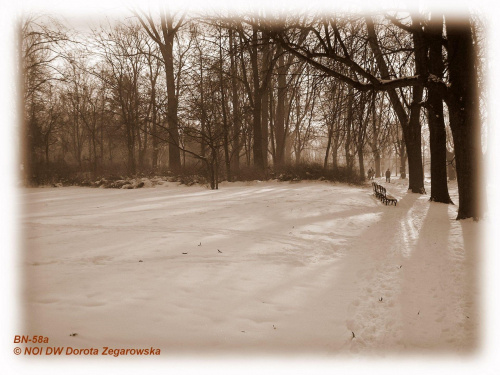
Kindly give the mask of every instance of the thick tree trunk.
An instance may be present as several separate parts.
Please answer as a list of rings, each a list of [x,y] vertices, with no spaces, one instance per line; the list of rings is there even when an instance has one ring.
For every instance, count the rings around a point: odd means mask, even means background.
[[[428,88],[427,111],[430,136],[431,168],[431,196],[429,200],[444,203],[453,203],[449,195],[447,182],[446,163],[446,133],[443,112],[443,99],[439,89],[430,83]],[[429,73],[439,80],[443,79],[444,66],[442,52],[442,45],[443,15],[432,15],[427,29],[428,33],[429,61]]]
[[[375,176],[377,177],[381,177],[381,156],[379,151],[376,151],[374,155],[375,169]]]
[[[407,127],[403,127],[403,131],[409,162],[409,189],[415,193],[425,194],[424,181],[424,171],[421,157],[422,153],[421,149],[422,143],[420,118],[422,97],[423,97],[423,86],[414,86],[412,89],[412,102],[410,105],[410,114]],[[420,30],[413,33],[415,61],[415,73],[421,75],[425,75],[427,67],[426,52],[422,31]],[[417,21],[413,20],[413,27],[420,27]]]
[[[176,93],[174,70],[173,45],[175,33],[172,23],[173,21],[170,14],[162,18],[162,28],[165,40],[165,44],[160,46],[165,66],[167,93],[167,116],[169,136],[169,153],[169,168],[174,171],[177,171],[181,169],[181,161],[179,143],[178,116],[177,114],[178,108],[178,99]]]
[[[477,76],[471,26],[469,19],[452,19],[446,19],[446,31],[448,43],[449,79],[450,83],[447,101],[455,150],[457,178],[459,195],[459,208],[456,220],[470,218],[477,219],[483,217],[485,208],[483,200],[485,196],[482,169],[481,126],[479,112],[479,101],[477,81]]]
[[[413,101],[410,118],[407,130],[404,134],[408,159],[409,175],[409,190],[415,193],[425,194],[423,167],[421,156],[422,155],[421,146],[420,109],[420,105],[419,103],[422,97],[422,87],[414,87]],[[418,105],[418,109],[412,107]],[[419,98],[419,102],[414,101]],[[419,91],[416,94],[415,91]]]

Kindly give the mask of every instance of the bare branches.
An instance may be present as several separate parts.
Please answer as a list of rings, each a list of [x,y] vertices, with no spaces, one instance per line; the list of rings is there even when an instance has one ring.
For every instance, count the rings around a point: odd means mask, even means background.
[[[395,89],[401,87],[405,87],[422,84],[420,76],[413,76],[394,79],[380,79],[374,76],[348,58],[342,58],[337,55],[317,53],[310,52],[306,50],[302,50],[290,43],[284,40],[284,38],[278,34],[274,34],[274,39],[287,51],[299,58],[306,61],[319,70],[330,76],[338,79],[350,85],[360,91],[369,91],[373,90],[384,91]],[[335,61],[340,62],[369,79],[369,82],[361,82],[341,73],[337,70],[329,67],[327,65],[317,61],[317,57],[332,57]]]

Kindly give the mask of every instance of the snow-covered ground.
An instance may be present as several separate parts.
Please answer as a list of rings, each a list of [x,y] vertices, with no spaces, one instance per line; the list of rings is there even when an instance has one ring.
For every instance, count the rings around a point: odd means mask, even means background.
[[[26,189],[21,190],[23,208],[21,226],[24,250],[21,267],[25,327],[23,334],[49,336],[51,346],[136,348],[153,346],[161,349],[162,355],[250,354],[265,355],[292,354],[342,356],[410,354],[461,354],[474,352],[481,344],[480,268],[484,222],[455,221],[457,206],[428,202],[429,196],[406,193],[407,182],[396,179],[390,184],[382,182],[399,200],[397,207],[384,205],[374,197],[370,186],[360,187],[324,182],[277,182],[225,183],[216,191],[172,184],[137,190],[94,189],[81,187]],[[451,184],[452,193],[456,195],[456,185]]]

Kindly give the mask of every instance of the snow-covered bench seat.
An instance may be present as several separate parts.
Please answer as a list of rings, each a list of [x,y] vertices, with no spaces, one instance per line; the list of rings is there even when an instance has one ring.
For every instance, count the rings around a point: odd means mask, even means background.
[[[376,182],[372,182],[373,190],[374,188],[374,193],[377,198],[381,199],[382,202],[386,204],[386,205],[391,204],[397,205],[397,199],[391,195],[387,193],[386,188],[381,185],[377,184]]]

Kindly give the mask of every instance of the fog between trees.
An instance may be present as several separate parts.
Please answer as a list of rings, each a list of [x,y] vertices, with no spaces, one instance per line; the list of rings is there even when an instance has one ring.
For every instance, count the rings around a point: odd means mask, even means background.
[[[487,114],[483,98],[484,24],[467,14],[453,18],[441,13],[384,12],[368,14],[296,14],[237,15],[172,12],[166,9],[130,10],[130,17],[101,21],[100,26],[77,32],[55,15],[26,15],[20,22],[20,62],[23,117],[22,138],[24,182],[29,185],[60,181],[94,180],[102,177],[170,174],[202,176],[214,190],[222,180],[261,179],[308,171],[309,175],[347,181],[363,181],[369,168],[374,168],[377,178],[388,168],[395,174],[408,177],[408,187],[414,194],[430,193],[430,200],[450,204],[447,180],[457,178],[459,191],[459,219],[484,216],[482,167],[487,141]],[[424,171],[431,176],[431,192],[424,192]]]

